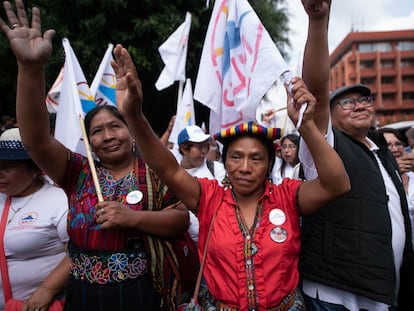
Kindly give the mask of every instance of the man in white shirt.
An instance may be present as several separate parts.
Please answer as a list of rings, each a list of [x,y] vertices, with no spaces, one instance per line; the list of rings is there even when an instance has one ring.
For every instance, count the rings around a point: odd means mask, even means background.
[[[411,231],[406,198],[399,174],[397,163],[388,149],[384,137],[376,131],[371,131],[374,119],[373,99],[369,88],[361,84],[355,84],[343,87],[329,93],[329,57],[327,39],[330,6],[331,0],[302,0],[309,19],[309,29],[304,58],[303,75],[309,89],[318,100],[314,116],[320,130],[342,158],[351,182],[351,191],[332,202],[314,214],[302,217],[302,246],[300,264],[300,270],[303,277],[303,290],[308,310],[371,310],[380,311],[413,309],[411,301],[414,294],[414,281],[413,252],[411,244]],[[306,179],[315,178],[312,162],[306,155],[305,144],[301,144],[300,157]]]

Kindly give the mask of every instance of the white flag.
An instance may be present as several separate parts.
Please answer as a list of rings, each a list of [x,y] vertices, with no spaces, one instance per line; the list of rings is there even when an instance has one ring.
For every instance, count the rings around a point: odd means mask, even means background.
[[[182,100],[177,103],[176,117],[173,128],[168,140],[173,143],[177,145],[178,133],[186,127],[190,125],[195,125],[195,117],[193,97],[192,86],[191,79],[188,78],[183,92]]]
[[[254,121],[256,108],[261,99],[282,73],[288,70],[287,65],[271,38],[247,0],[216,0],[214,6],[204,44],[194,92],[194,98],[211,109],[210,116],[210,132],[214,133],[239,123],[249,121]]]
[[[57,78],[53,84],[47,95],[46,99],[46,103],[47,109],[49,113],[56,113],[58,108],[59,101],[61,89],[61,86],[63,78],[64,66],[62,66],[61,70],[60,70]]]
[[[176,30],[158,49],[165,66],[158,79],[155,84],[158,91],[166,88],[174,83],[174,81],[185,81],[186,77],[185,69],[187,53],[188,41],[191,23],[191,15],[188,11],[186,14],[185,22],[179,26]]]
[[[99,66],[98,70],[92,83],[90,88],[92,96],[95,98],[95,102],[97,106],[104,105],[111,105],[116,106],[116,78],[115,73],[111,65],[111,61],[113,58],[112,54],[113,48],[113,44],[108,44],[108,47],[104,56]]]
[[[80,124],[80,119],[90,110],[96,106],[88,84],[82,71],[79,63],[70,44],[68,39],[64,38],[63,43],[65,54],[65,60],[63,77],[59,107],[56,118],[55,137],[70,150],[86,155]]]

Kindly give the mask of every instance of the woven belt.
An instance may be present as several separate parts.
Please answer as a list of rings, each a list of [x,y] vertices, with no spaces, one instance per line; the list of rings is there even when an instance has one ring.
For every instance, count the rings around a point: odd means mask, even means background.
[[[101,284],[120,283],[143,276],[147,274],[148,260],[148,255],[144,252],[133,251],[129,252],[119,252],[113,253],[111,252],[95,253],[75,252],[69,249],[69,253],[72,260],[71,267],[71,277],[77,280],[91,284]]]
[[[281,303],[278,306],[266,309],[266,311],[293,311],[305,310],[305,305],[303,297],[298,289],[297,289],[291,293],[283,299]],[[218,311],[240,311],[238,310],[240,309],[229,306],[224,303],[217,301],[216,303],[216,307]],[[258,309],[255,310],[258,311]]]

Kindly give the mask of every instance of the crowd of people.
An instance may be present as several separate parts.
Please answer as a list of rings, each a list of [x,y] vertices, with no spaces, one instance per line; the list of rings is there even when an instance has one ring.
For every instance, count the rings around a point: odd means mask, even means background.
[[[243,122],[217,133],[208,134],[195,124],[182,129],[173,145],[168,140],[175,120],[173,116],[162,138],[156,136],[142,110],[143,100],[142,87],[131,54],[120,44],[115,45],[113,65],[117,80],[116,106],[98,106],[86,114],[84,124],[94,160],[69,150],[54,138],[49,115],[45,105],[45,68],[52,51],[53,30],[42,31],[39,9],[33,8],[29,20],[22,0],[15,0],[16,10],[7,0],[4,4],[6,20],[0,19],[0,28],[7,37],[17,61],[18,72],[16,106],[16,118],[2,118],[2,133],[0,137],[0,236],[1,310],[45,311],[50,310],[147,310],[173,311],[190,296],[183,294],[178,255],[172,251],[171,242],[188,231],[197,245],[199,258],[205,258],[202,283],[205,289],[201,301],[208,301],[210,310],[312,310],[345,311],[364,310],[383,311],[412,309],[414,293],[414,156],[406,149],[411,133],[404,137],[393,129],[373,130],[374,113],[372,91],[363,84],[348,85],[329,91],[328,29],[331,0],[301,0],[309,21],[302,76],[293,78],[290,87],[286,87],[288,116],[297,125],[302,105],[307,104],[297,129],[280,137],[280,131],[252,122]]]

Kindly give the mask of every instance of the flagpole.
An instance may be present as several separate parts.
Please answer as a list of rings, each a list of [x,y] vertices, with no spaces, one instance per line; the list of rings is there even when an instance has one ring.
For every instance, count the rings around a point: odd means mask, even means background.
[[[90,146],[86,132],[84,121],[84,118],[81,116],[79,116],[79,119],[82,132],[82,136],[84,141],[86,151],[88,160],[90,167],[96,192],[98,199],[99,202],[104,202],[99,182],[97,175],[93,157],[92,158],[92,154]]]
[[[184,82],[180,80],[179,83],[178,93],[177,104],[177,108],[180,104],[181,105],[183,93],[183,86]]]

